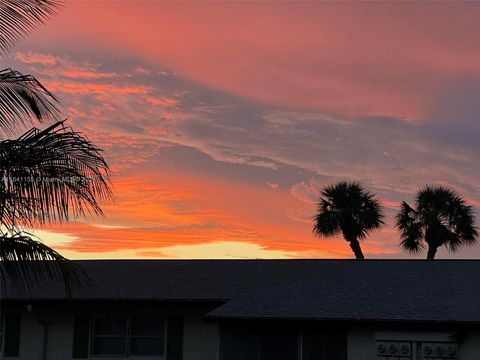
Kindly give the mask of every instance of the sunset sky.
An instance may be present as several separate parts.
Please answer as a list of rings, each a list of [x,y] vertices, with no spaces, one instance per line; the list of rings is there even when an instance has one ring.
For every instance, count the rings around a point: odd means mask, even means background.
[[[477,210],[480,206],[480,51],[480,3],[439,2],[435,3],[217,2],[70,1],[62,13],[19,44],[1,64],[34,75],[60,98],[70,126],[82,131],[102,148],[113,172],[114,203],[104,205],[105,218],[88,218],[38,231],[44,242],[71,258],[244,258],[353,257],[348,244],[342,239],[316,239],[312,234],[312,219],[320,187],[335,181],[356,179],[378,195],[386,209],[386,226],[361,244],[368,258],[414,258],[398,250],[399,235],[391,226],[401,200],[411,201],[416,190],[427,183],[452,187],[462,194]],[[479,246],[448,255],[443,249],[438,257],[479,258]]]

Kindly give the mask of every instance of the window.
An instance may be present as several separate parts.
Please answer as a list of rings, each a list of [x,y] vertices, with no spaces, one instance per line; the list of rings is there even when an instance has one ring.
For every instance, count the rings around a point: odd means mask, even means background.
[[[91,350],[92,356],[103,357],[126,357],[130,355],[135,356],[163,356],[164,352],[165,334],[165,319],[156,317],[134,317],[130,318],[122,317],[95,317],[93,321],[92,338],[92,345]]]
[[[299,334],[297,327],[283,326],[279,326],[275,328],[271,326],[264,326],[254,323],[246,323],[242,324],[225,324],[221,326],[220,353],[220,360],[299,360]]]
[[[336,329],[332,327],[327,331],[324,329],[319,329],[314,326],[308,326],[303,329],[302,336],[302,360],[347,360],[347,336],[344,329]]]
[[[298,360],[298,333],[297,329],[285,329],[279,328],[277,329],[267,329],[262,332],[259,337],[260,351],[259,358],[262,360]]]
[[[19,355],[20,338],[21,318],[20,314],[10,314],[2,316],[1,326],[2,342],[2,355],[6,357],[18,357]]]
[[[127,320],[126,318],[104,317],[98,317],[94,319],[93,330],[92,355],[103,356],[126,356],[127,352],[127,341],[128,335]]]
[[[132,318],[131,321],[130,344],[130,354],[135,355],[150,356],[154,355],[161,356],[164,352],[164,338],[165,326],[164,319],[160,318]]]
[[[328,330],[314,325],[297,326],[291,323],[277,323],[275,327],[271,325],[262,325],[258,323],[227,323],[221,325],[220,340],[220,360],[347,360],[347,343],[346,332],[344,328],[331,326]]]

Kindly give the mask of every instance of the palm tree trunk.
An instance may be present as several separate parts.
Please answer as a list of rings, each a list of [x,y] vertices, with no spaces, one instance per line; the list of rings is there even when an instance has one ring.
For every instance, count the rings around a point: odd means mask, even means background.
[[[350,246],[357,260],[360,260],[364,259],[364,256],[359,243],[357,239],[356,239],[349,241],[350,245]]]
[[[427,255],[427,259],[429,260],[433,260],[435,257],[437,250],[437,248],[433,246],[429,246]]]

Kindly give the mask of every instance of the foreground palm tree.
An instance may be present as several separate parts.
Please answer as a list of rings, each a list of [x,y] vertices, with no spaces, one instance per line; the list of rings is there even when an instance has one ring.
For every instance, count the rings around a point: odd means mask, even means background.
[[[342,234],[345,240],[349,243],[352,250],[357,259],[364,259],[359,240],[366,238],[366,236],[383,225],[383,218],[382,207],[374,195],[367,191],[358,182],[339,182],[339,183],[327,186],[322,191],[318,206],[318,211],[315,217],[314,222],[313,231],[315,235],[328,237]]]
[[[25,75],[10,69],[0,70],[0,279],[4,285],[6,281],[13,281],[21,285],[30,285],[56,278],[63,280],[68,288],[83,278],[81,270],[58,253],[25,231],[25,227],[34,229],[42,225],[66,221],[89,213],[102,215],[98,201],[110,199],[109,170],[100,150],[83,135],[64,125],[57,99],[38,81],[31,75]],[[0,0],[0,54],[5,54],[16,41],[57,13],[63,4],[56,0]],[[16,139],[6,139],[18,126],[47,121],[54,123],[42,131],[34,127]]]
[[[0,3],[0,53],[6,54],[13,46],[16,42],[58,13],[63,6],[63,1],[59,0],[2,0]]]
[[[428,247],[427,259],[434,259],[439,247],[445,245],[449,251],[456,251],[461,245],[471,245],[477,242],[478,232],[474,225],[474,220],[473,210],[455,191],[442,187],[426,186],[417,193],[413,207],[402,201],[401,209],[397,216],[396,226],[401,231],[401,245],[406,251],[417,253]]]

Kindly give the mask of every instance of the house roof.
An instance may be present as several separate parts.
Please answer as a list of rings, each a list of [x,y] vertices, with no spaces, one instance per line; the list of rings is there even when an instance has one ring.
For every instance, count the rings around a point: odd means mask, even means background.
[[[90,260],[77,262],[94,281],[94,285],[72,298],[79,300],[103,300],[220,301],[218,306],[206,316],[215,319],[246,318],[313,319],[334,320],[360,320],[480,322],[480,260],[366,260],[362,261],[350,260]],[[26,289],[15,289],[11,287],[1,296],[5,300],[68,300],[61,284],[52,284],[51,286]]]

